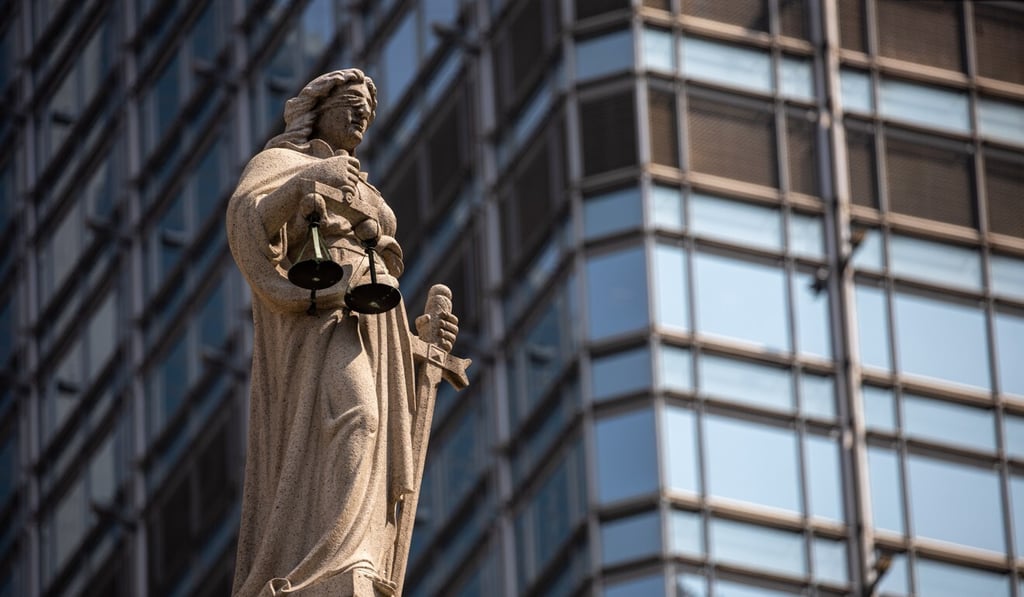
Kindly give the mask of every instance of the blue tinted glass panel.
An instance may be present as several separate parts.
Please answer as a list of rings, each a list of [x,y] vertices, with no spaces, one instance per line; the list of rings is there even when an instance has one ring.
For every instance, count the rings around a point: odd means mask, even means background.
[[[836,415],[835,385],[832,377],[809,374],[803,374],[800,378],[801,410],[807,416],[828,419],[834,419]]]
[[[871,386],[863,386],[861,390],[862,403],[866,428],[894,432],[896,428],[895,405],[893,394],[891,389],[880,388]]]
[[[992,470],[967,466],[952,462],[911,455],[909,459],[909,492],[911,499],[910,510],[916,535],[963,545],[1000,552],[1004,551],[1002,504],[998,473]]]
[[[591,258],[587,264],[587,294],[589,311],[588,316],[590,338],[598,339],[639,329],[648,325],[645,261],[642,248],[638,247],[619,252]]]
[[[710,238],[715,238],[738,244],[750,245],[780,251],[782,247],[781,218],[780,212],[774,208],[723,199],[694,193],[690,197],[690,205],[691,227],[694,233]]]
[[[835,440],[815,435],[806,435],[805,445],[807,493],[809,501],[808,511],[812,516],[835,520],[844,520],[842,498],[842,480],[839,448]]]
[[[697,574],[687,573],[679,573],[676,577],[673,597],[707,597],[707,580],[702,576]]]
[[[963,597],[968,595],[992,597],[1007,597],[1011,595],[1009,575],[922,559],[918,559],[916,567],[917,577],[917,594],[929,597]]]
[[[1024,557],[1024,477],[1010,476],[1010,485],[1011,513],[1014,523],[1014,537],[1016,553],[1015,554],[1018,560]]]
[[[1015,457],[1019,459],[1024,459],[1024,417],[1008,413],[1004,414],[1005,433],[1004,438],[1007,452],[1011,457]],[[1024,544],[1020,544],[1019,550],[1024,550]]]
[[[797,272],[794,276],[794,284],[793,293],[796,304],[796,327],[798,352],[805,354],[826,358],[831,358],[832,353],[829,320],[829,292],[825,289],[817,290],[816,285],[816,278],[814,274]]]
[[[384,76],[383,81],[378,84],[378,91],[381,96],[381,103],[394,103],[403,93],[413,78],[418,61],[417,49],[416,10],[409,10],[391,36],[385,43],[382,54]]]
[[[684,222],[682,196],[679,189],[654,185],[651,189],[650,194],[651,207],[650,207],[652,223],[657,227],[669,230],[679,231],[683,229]]]
[[[713,519],[709,528],[711,556],[719,562],[768,570],[778,573],[800,576],[806,573],[803,538],[800,534],[771,528],[728,520]]]
[[[992,255],[990,259],[992,291],[998,295],[1020,299],[1024,299],[1024,260],[1002,255]]]
[[[841,96],[844,110],[868,113],[873,112],[873,96],[871,92],[871,82],[868,73],[846,69],[842,69],[840,74]]]
[[[716,496],[799,512],[801,511],[796,437],[793,431],[760,425],[733,419],[710,415],[705,420],[707,491]]]
[[[667,476],[666,483],[670,490],[695,493],[699,492],[697,453],[697,437],[694,412],[676,407],[665,407],[664,456]]]
[[[700,332],[749,341],[769,349],[787,351],[789,347],[785,293],[786,279],[781,269],[710,254],[697,254],[696,259],[697,327]]]
[[[703,529],[702,518],[698,513],[673,509],[670,513],[669,530],[670,528],[669,548],[673,554],[680,554],[698,557],[703,554]]]
[[[987,339],[984,312],[979,308],[907,294],[897,293],[895,299],[897,348],[902,372],[988,389],[990,385]]]
[[[608,585],[604,590],[605,597],[659,597],[665,594],[665,582],[663,576],[655,576],[636,580],[631,580],[626,582]]]
[[[654,253],[654,282],[656,297],[656,323],[670,329],[679,330],[688,330],[689,304],[686,290],[687,266],[685,251],[680,247],[657,244]]]
[[[1024,106],[1017,104],[985,98],[981,98],[978,105],[979,109],[979,130],[983,136],[1019,145],[1024,145]]]
[[[659,371],[661,388],[683,392],[693,391],[693,380],[690,350],[668,345],[662,345],[659,351],[660,356]]]
[[[182,100],[179,82],[179,75],[180,63],[178,54],[175,54],[162,73],[156,83],[155,91],[154,119],[155,127],[154,136],[150,148],[154,147],[156,143],[167,131],[177,114]]]
[[[771,93],[773,87],[770,55],[764,51],[692,38],[684,38],[682,48],[683,74],[690,78],[706,80],[764,93]]]
[[[660,553],[661,549],[661,526],[659,513],[656,511],[603,523],[601,529],[602,563],[606,565],[611,565]]]
[[[887,370],[891,368],[888,328],[888,319],[885,292],[881,289],[869,286],[858,285],[855,290],[860,358],[863,366],[874,367]]]
[[[576,70],[578,81],[633,68],[633,39],[630,30],[623,30],[599,37],[576,42]]]
[[[671,32],[659,29],[645,28],[642,35],[642,63],[645,68],[670,73],[676,72],[676,59],[677,53],[674,48],[674,43]]]
[[[981,263],[979,253],[975,250],[952,245],[903,236],[893,235],[890,238],[890,266],[894,274],[901,277],[976,290],[981,290]]]
[[[868,462],[872,512],[876,528],[902,533],[904,527],[903,522],[899,464],[896,453],[890,450],[868,446]]]
[[[594,359],[592,363],[592,390],[594,399],[599,401],[614,396],[646,389],[651,386],[651,363],[649,349],[645,347]]]
[[[996,450],[995,427],[992,410],[963,405],[904,393],[902,400],[905,433],[909,436],[914,436],[936,442],[957,444],[970,448],[988,451]]]
[[[780,76],[781,80],[780,93],[785,97],[802,100],[813,100],[815,95],[812,66],[812,60],[787,56],[783,56],[780,67]]]
[[[629,188],[604,195],[587,198],[584,203],[584,237],[590,239],[635,228],[640,228],[642,224],[642,207],[639,188]]]
[[[795,256],[820,259],[824,258],[822,221],[820,217],[793,213],[789,216],[789,253]]]
[[[1024,350],[1024,317],[1002,312],[995,315],[995,336],[1000,388],[1002,393],[1024,396]]]
[[[940,128],[957,132],[966,133],[970,131],[967,94],[955,91],[894,80],[883,79],[880,86],[880,94],[881,112],[883,116],[925,126]]]
[[[715,597],[785,597],[795,595],[803,595],[798,591],[791,592],[764,588],[765,587],[744,585],[733,581],[717,580],[714,585],[714,593]]]
[[[862,240],[854,248],[852,256],[852,262],[858,270],[881,271],[883,267],[883,246],[881,234],[875,229],[865,230]]]
[[[907,558],[904,554],[894,554],[892,558],[891,564],[888,570],[882,577],[877,588],[878,595],[910,595],[909,582],[909,562]]]
[[[596,425],[598,480],[598,495],[601,502],[606,503],[637,495],[655,491],[657,487],[657,459],[655,443],[653,413],[647,409],[618,417],[600,420]]]
[[[431,52],[436,46],[440,37],[433,32],[433,25],[436,24],[451,26],[458,15],[459,5],[458,0],[431,0],[422,3],[424,14],[424,22],[426,29],[425,35],[427,48],[427,52]]]
[[[814,577],[818,580],[838,584],[844,584],[848,582],[849,578],[847,551],[845,542],[815,537],[813,545],[813,557]]]
[[[708,396],[741,402],[771,409],[789,411],[794,410],[794,392],[792,375],[790,370],[710,355],[704,355],[699,360],[701,391]]]

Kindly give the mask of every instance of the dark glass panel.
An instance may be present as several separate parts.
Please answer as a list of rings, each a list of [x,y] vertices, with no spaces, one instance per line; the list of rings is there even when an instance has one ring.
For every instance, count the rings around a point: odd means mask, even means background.
[[[874,135],[869,123],[848,122],[846,132],[848,167],[850,187],[850,199],[855,204],[873,208],[878,208],[877,179],[877,169],[875,155]]]
[[[974,2],[974,26],[978,71],[979,75],[1016,83],[1024,84],[1024,45],[1024,13],[1019,6],[1014,7]]]
[[[804,39],[808,38],[807,16],[808,18],[807,5],[807,0],[778,0],[779,4],[779,13],[781,33],[784,35]]]
[[[985,189],[987,200],[988,219],[990,231],[1024,238],[1024,154],[997,153],[990,150],[985,153]]]
[[[767,106],[750,107],[725,102],[718,98],[691,97],[688,117],[691,159],[691,169],[698,171],[774,187],[778,186],[774,124],[774,118]]]
[[[676,109],[675,93],[657,89],[650,89],[648,97],[650,134],[651,142],[651,159],[653,163],[677,167],[679,163],[678,120]]]
[[[606,13],[624,9],[629,9],[631,5],[630,0],[575,0],[576,19],[583,19]]]
[[[733,0],[726,2],[719,0],[682,0],[682,11],[686,14],[740,26],[759,31],[768,31],[769,17],[769,12],[766,0]]]
[[[972,200],[974,196],[971,173],[972,159],[961,145],[933,143],[922,137],[923,143],[889,134],[886,139],[886,180],[888,188],[890,207],[891,211],[963,226],[975,226],[975,214]]]
[[[580,114],[584,170],[585,175],[591,175],[635,164],[637,160],[635,110],[632,88],[614,94],[581,102]]]
[[[787,143],[790,190],[811,195],[819,195],[817,143],[816,135],[817,129],[817,114],[813,111],[796,111],[788,114],[786,119],[787,127]]]
[[[955,70],[963,70],[963,63],[961,15],[962,4],[958,2],[938,2],[931,0],[877,0],[879,50],[881,55],[917,63]]]

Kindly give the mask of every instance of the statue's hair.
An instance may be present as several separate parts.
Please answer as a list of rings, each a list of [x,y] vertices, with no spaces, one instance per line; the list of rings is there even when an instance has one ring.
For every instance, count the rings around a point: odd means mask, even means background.
[[[319,76],[307,84],[296,97],[291,98],[286,102],[284,111],[285,131],[274,137],[266,144],[265,149],[291,145],[300,147],[309,143],[320,111],[320,105],[337,87],[364,83],[369,92],[370,115],[369,122],[373,121],[377,104],[376,89],[372,79],[356,68],[349,68],[330,72]]]

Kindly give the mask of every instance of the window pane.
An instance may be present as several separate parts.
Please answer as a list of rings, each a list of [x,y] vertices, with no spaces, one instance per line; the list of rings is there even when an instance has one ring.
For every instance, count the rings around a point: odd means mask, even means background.
[[[1024,338],[1024,317],[1004,312],[995,313],[995,339],[1000,388],[1002,393],[1024,396]]]
[[[908,237],[893,234],[890,238],[890,265],[895,275],[902,277],[975,290],[981,290],[981,267],[980,256],[976,250]]]
[[[712,397],[736,401],[775,410],[794,411],[794,392],[792,376],[790,370],[710,355],[704,355],[699,360],[700,381],[702,393]]]
[[[1005,433],[1005,449],[1009,456],[1024,460],[1024,417],[1008,413],[1004,413]],[[1024,550],[1024,543],[1019,543],[1018,551]]]
[[[979,101],[979,129],[982,135],[991,138],[1024,146],[1024,107],[1017,104],[989,99],[982,97]]]
[[[683,72],[687,77],[706,80],[760,92],[771,93],[773,88],[771,62],[769,54],[758,50],[692,38],[683,38],[682,55]]]
[[[409,10],[390,38],[386,42],[382,53],[384,72],[384,79],[378,88],[381,96],[381,103],[392,104],[401,96],[413,77],[418,60],[417,51],[416,10]]]
[[[657,511],[653,511],[623,519],[602,523],[601,530],[602,564],[611,565],[660,553],[661,549],[660,531],[661,533],[660,517]]]
[[[897,293],[895,299],[897,348],[902,372],[945,380],[986,389],[990,387],[989,377],[987,341],[984,312],[980,309],[908,294]]]
[[[832,377],[806,373],[800,376],[801,410],[805,415],[827,419],[834,419],[836,415],[835,385]]]
[[[844,110],[869,113],[873,111],[873,97],[871,91],[871,83],[869,75],[865,72],[843,69],[840,74],[841,96]]]
[[[750,341],[769,349],[785,351],[789,350],[785,295],[785,277],[781,269],[709,254],[697,254],[696,259],[697,327],[700,332]]]
[[[871,502],[871,506],[875,528],[903,533],[903,523],[900,475],[898,462],[896,453],[890,450],[868,446],[868,461]]]
[[[710,528],[710,540],[711,556],[721,562],[768,570],[774,572],[802,577],[806,572],[803,539],[801,534],[744,523],[727,520],[713,519]],[[766,594],[761,591],[758,595]]]
[[[656,576],[636,580],[632,580],[607,586],[604,590],[605,597],[659,597],[664,594],[665,588],[665,582],[663,576]]]
[[[689,307],[686,286],[687,263],[685,251],[680,247],[662,244],[657,244],[654,253],[654,282],[656,297],[655,309],[656,323],[670,329],[679,330],[688,330]]]
[[[795,213],[791,213],[789,220],[789,253],[795,256],[820,259],[824,258],[824,247],[822,227],[822,221],[820,217]]]
[[[633,64],[633,40],[631,32],[627,29],[599,37],[576,42],[576,71],[578,80],[583,80],[615,72],[632,68]]]
[[[697,437],[694,412],[688,410],[671,406],[665,408],[664,453],[666,468],[666,484],[670,490],[697,493],[698,491]]]
[[[886,117],[903,120],[911,123],[940,128],[963,133],[970,132],[966,94],[940,88],[909,83],[901,81],[883,79],[880,86],[881,113]]]
[[[690,350],[668,345],[660,346],[659,354],[661,359],[659,365],[660,385],[662,389],[689,392],[693,390],[693,381],[691,369],[691,359]]]
[[[858,326],[859,355],[863,366],[880,368],[887,370],[891,368],[889,353],[888,330],[888,319],[885,292],[881,289],[869,286],[857,285],[856,290],[856,303]]]
[[[816,274],[797,272],[794,276],[793,296],[796,302],[796,318],[797,347],[800,353],[827,358],[831,358],[832,353],[830,336],[828,291],[823,288],[818,291]]]
[[[673,554],[680,554],[698,557],[703,554],[703,532],[702,517],[694,512],[678,510],[672,510],[670,514],[669,529],[670,529],[669,548]]]
[[[919,559],[916,566],[917,576],[917,594],[929,597],[961,597],[969,595],[992,597],[1010,597],[1010,579],[1008,575],[923,559]]]
[[[1024,260],[1007,256],[993,254],[990,258],[992,291],[1000,295],[1024,300]]]
[[[806,474],[808,486],[807,494],[810,503],[808,509],[810,515],[835,520],[844,520],[842,497],[843,486],[841,472],[840,453],[836,441],[822,436],[807,435],[805,441],[807,467]]]
[[[842,541],[837,541],[821,538],[815,538],[813,546],[813,557],[814,575],[817,580],[839,584],[846,584],[849,579],[846,543]]]
[[[693,193],[690,198],[691,229],[699,235],[735,243],[782,251],[781,214],[777,209]]]
[[[999,477],[996,471],[911,455],[909,459],[909,490],[911,498],[910,510],[916,535],[999,552],[1005,551]]]
[[[645,28],[643,32],[642,43],[642,63],[645,68],[671,73],[676,71],[676,54],[671,32],[659,29]]]
[[[596,453],[598,469],[598,493],[601,503],[607,503],[636,495],[655,491],[657,487],[657,459],[655,446],[653,414],[650,410],[642,410],[618,417],[600,420],[596,425]]]
[[[1024,477],[1011,476],[1010,480],[1011,508],[1010,508],[1014,523],[1014,538],[1017,560],[1024,558]]]
[[[584,202],[584,237],[590,239],[634,228],[640,228],[642,224],[642,209],[639,188],[628,188],[603,195],[587,198]]]
[[[915,436],[937,442],[958,444],[971,448],[989,451],[996,450],[995,427],[991,411],[987,409],[972,407],[905,393],[902,400],[905,433],[910,436]]]
[[[799,479],[797,467],[797,446],[795,434],[790,430],[754,424],[738,420],[711,415],[705,418],[706,458],[706,470],[709,494],[794,511],[800,512]]]
[[[620,252],[591,258],[587,265],[587,292],[589,312],[589,329],[591,338],[598,339],[642,328],[648,325],[645,262],[642,248],[638,247]]]
[[[646,389],[651,386],[651,362],[649,350],[646,346],[641,348],[601,357],[593,360],[592,365],[592,387],[593,397],[597,401],[609,398],[614,396]]]
[[[894,432],[896,428],[895,405],[892,390],[863,385],[861,392],[865,423],[867,428],[885,431]]]
[[[714,583],[715,597],[785,597],[804,594],[798,591],[793,592],[769,589],[762,587],[745,585],[730,581],[719,580]]]
[[[783,56],[780,67],[780,75],[781,79],[780,90],[781,95],[791,98],[809,101],[814,99],[814,84],[811,60],[787,56]]]
[[[652,223],[657,227],[675,231],[682,231],[684,223],[682,201],[682,195],[678,189],[654,185],[651,189],[650,194],[651,206],[650,210]]]

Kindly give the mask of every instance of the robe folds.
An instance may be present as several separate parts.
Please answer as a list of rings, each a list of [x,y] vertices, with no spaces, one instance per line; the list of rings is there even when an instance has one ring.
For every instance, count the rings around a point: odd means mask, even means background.
[[[285,206],[294,204],[295,214],[280,230],[268,232],[264,224],[266,212],[261,202],[271,193],[321,159],[331,156],[329,147],[314,144],[266,149],[250,161],[229,204],[227,215],[228,240],[233,255],[251,288],[254,331],[247,453],[233,597],[267,597],[290,594],[309,597],[346,594],[342,587],[355,573],[375,580],[388,577],[395,536],[393,514],[396,502],[414,488],[411,431],[415,407],[413,363],[405,304],[381,315],[361,315],[344,308],[343,296],[351,271],[364,257],[352,239],[350,222],[329,211],[321,227],[333,258],[345,268],[346,277],[333,287],[317,292],[318,315],[308,315],[309,291],[290,284],[286,273],[306,239],[297,196],[286,198]],[[363,175],[356,192],[377,208],[382,235],[394,235],[394,214]]]

